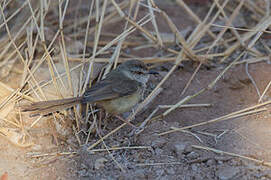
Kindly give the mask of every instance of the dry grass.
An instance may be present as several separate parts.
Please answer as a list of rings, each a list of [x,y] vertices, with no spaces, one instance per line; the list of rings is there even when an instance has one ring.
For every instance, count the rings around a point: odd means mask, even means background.
[[[82,1],[73,8],[69,5],[75,2],[68,1],[27,0],[17,4],[12,0],[2,2],[0,6],[1,18],[1,31],[3,35],[0,40],[0,75],[3,80],[11,76],[15,79],[0,83],[2,92],[0,109],[5,112],[1,114],[1,125],[0,134],[19,146],[28,146],[32,143],[30,130],[46,119],[39,117],[31,120],[31,124],[26,122],[27,116],[13,110],[18,102],[27,100],[32,101],[69,97],[82,95],[94,79],[96,68],[95,63],[107,62],[105,73],[109,72],[111,68],[115,68],[118,62],[122,62],[135,57],[149,64],[155,64],[167,62],[173,63],[172,67],[157,86],[131,115],[129,121],[133,119],[139,111],[162,91],[162,86],[183,61],[194,61],[199,64],[193,75],[187,83],[182,95],[186,92],[202,64],[227,62],[228,66],[207,86],[196,93],[179,99],[179,103],[169,106],[161,115],[155,114],[159,108],[166,108],[161,105],[141,124],[140,131],[135,132],[140,134],[151,120],[162,118],[184,105],[192,99],[213,88],[229,68],[241,63],[254,63],[269,60],[269,55],[258,50],[257,43],[262,40],[263,34],[270,34],[269,28],[271,24],[271,18],[269,8],[264,9],[251,0],[223,1],[213,0],[208,12],[204,18],[199,18],[183,0],[177,0],[176,4],[185,10],[194,21],[195,25],[192,32],[185,38],[165,11],[161,10],[153,0],[142,1],[138,0],[123,1],[119,3],[114,0],[93,1],[87,5],[88,12],[80,14],[83,8]],[[181,131],[195,127],[259,112],[266,109],[256,109],[271,102],[270,101],[205,122],[181,128],[173,127],[171,131],[162,132],[160,135]],[[88,137],[85,142],[77,135],[78,145],[88,145],[88,151],[99,151],[96,146],[101,142],[108,152],[125,147],[108,147],[103,140],[114,134],[127,124],[124,123],[94,143],[89,145],[89,137],[95,125],[92,125],[88,132]],[[124,54],[124,50],[128,47],[132,48],[146,45],[164,52],[162,57],[153,56],[149,57],[140,57]],[[238,18],[238,14],[246,10],[250,10],[252,21],[246,28],[234,28],[234,20]],[[75,136],[82,130],[81,123],[90,119],[82,120],[79,107],[75,107],[73,129]],[[158,16],[160,21],[166,22],[167,26],[175,40],[172,42],[165,39],[159,29]],[[103,29],[111,26],[117,22],[123,24],[125,28],[118,34],[106,34]],[[91,112],[92,107],[88,105],[86,118],[93,116],[93,124],[97,122],[95,113]],[[271,80],[259,98],[261,103],[265,94],[270,88]],[[214,24],[219,17],[225,18],[225,25]],[[9,5],[17,6],[14,12],[6,10]],[[54,119],[58,122],[61,116],[57,113],[53,113]],[[140,17],[138,15],[143,8],[146,12],[144,16]],[[140,32],[145,38],[140,38],[133,32]],[[219,32],[213,32],[212,27],[220,27]],[[111,40],[101,39],[107,36],[112,36]],[[171,48],[176,44],[182,48],[178,49]],[[265,50],[270,53],[270,48],[265,44]],[[203,43],[202,38],[208,38],[208,42]],[[120,169],[124,170],[118,162],[114,160]],[[78,78],[74,77],[73,72],[79,74]],[[133,147],[139,149],[148,147]],[[234,55],[239,56],[233,60]],[[74,13],[79,16],[73,17]],[[62,68],[57,67],[60,63]],[[209,105],[198,105],[203,107]]]

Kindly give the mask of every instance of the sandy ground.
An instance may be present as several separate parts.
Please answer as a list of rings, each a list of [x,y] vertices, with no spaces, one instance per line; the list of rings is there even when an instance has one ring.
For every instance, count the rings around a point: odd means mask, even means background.
[[[148,146],[148,149],[125,149],[112,152],[114,159],[127,171],[123,173],[107,152],[93,154],[87,151],[85,147],[80,148],[78,154],[73,156],[63,155],[48,157],[42,159],[30,158],[29,153],[34,149],[19,149],[5,140],[1,138],[0,168],[8,172],[11,179],[37,179],[41,177],[45,179],[75,179],[79,177],[83,179],[136,179],[140,178],[147,179],[262,179],[270,179],[271,169],[252,162],[233,157],[195,149],[190,145],[197,145],[206,146],[270,162],[270,145],[271,120],[269,107],[266,112],[216,123],[192,129],[202,142],[190,134],[178,132],[163,136],[159,136],[156,134],[169,130],[171,126],[180,127],[206,121],[255,104],[258,99],[254,86],[249,82],[243,65],[238,65],[228,72],[222,80],[218,82],[214,89],[194,99],[191,103],[209,103],[213,107],[199,108],[185,108],[177,110],[161,120],[151,122],[144,131],[137,135],[129,136],[133,127],[125,127],[104,141],[109,146]],[[135,123],[140,123],[145,118],[159,105],[166,105],[175,103],[181,98],[180,94],[186,82],[192,74],[191,67],[178,70],[173,74],[163,87],[164,91],[157,97],[146,111],[136,118]],[[203,87],[219,74],[221,68],[213,68],[209,70],[202,68],[186,94],[197,92],[199,88]],[[250,65],[251,72],[261,92],[267,84],[271,66],[265,63]],[[53,143],[52,136],[48,134],[43,136],[47,139],[44,151],[53,152],[62,149]],[[104,132],[109,132],[118,126],[122,122],[111,122]],[[160,80],[158,76],[152,79],[152,83],[156,83]],[[224,134],[215,140],[214,135],[219,135],[224,132]],[[198,132],[204,132],[213,135],[204,135]],[[91,141],[96,141],[98,137],[92,137]]]
[[[57,143],[54,138],[55,133],[48,118],[44,118],[41,124],[37,126],[36,132],[31,132],[36,145],[29,148],[18,148],[4,138],[0,138],[0,173],[7,172],[9,179],[112,179],[217,179],[225,180],[236,179],[271,179],[271,169],[251,161],[231,156],[193,148],[192,145],[199,145],[237,154],[267,162],[271,162],[271,124],[270,107],[266,106],[267,110],[260,113],[189,129],[191,133],[183,132],[175,132],[161,137],[157,134],[170,130],[170,127],[182,127],[199,123],[257,104],[259,98],[254,85],[252,84],[245,71],[245,65],[241,64],[233,67],[217,83],[214,88],[195,98],[188,103],[195,104],[212,104],[208,107],[179,108],[162,119],[151,121],[140,134],[135,134],[132,127],[126,126],[105,140],[104,144],[109,147],[131,147],[119,150],[96,152],[87,151],[88,147],[100,138],[96,135],[91,135],[87,145],[79,147],[75,144],[77,141],[72,133],[64,138],[59,138]],[[162,86],[163,90],[153,101],[145,111],[137,116],[133,123],[138,125],[143,122],[158,105],[171,105],[176,103],[186,96],[197,92],[215,79],[226,66],[217,64],[213,67],[202,66],[202,67],[185,94],[181,96],[182,91],[196,67],[196,63],[186,62],[170,76],[169,80]],[[254,79],[261,93],[270,80],[271,65],[264,62],[249,65],[249,72]],[[179,8],[171,4],[165,4],[161,3],[160,7],[167,12],[179,29],[192,25],[190,18],[182,14]],[[156,67],[161,75],[151,78],[148,89],[152,89],[160,81],[173,64],[167,63]],[[114,119],[109,121],[102,133],[107,134],[123,123]],[[129,51],[143,57],[153,55],[157,50]],[[169,32],[163,23],[159,21],[159,26],[163,32]],[[264,100],[270,99],[271,94],[269,89]],[[80,137],[85,140],[86,136],[81,132]],[[104,148],[103,143],[94,148]],[[64,118],[66,122],[71,123],[69,118]],[[104,30],[112,32],[109,26]],[[60,154],[64,152],[76,152],[76,153]],[[42,156],[35,157],[35,152]],[[156,113],[160,114],[165,110],[161,110]],[[138,149],[132,147],[142,147]]]

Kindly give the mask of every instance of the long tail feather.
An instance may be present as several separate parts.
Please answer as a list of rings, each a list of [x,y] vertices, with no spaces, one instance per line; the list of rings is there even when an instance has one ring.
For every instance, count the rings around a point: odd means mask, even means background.
[[[70,98],[58,100],[45,101],[35,102],[31,104],[27,105],[21,106],[21,110],[24,112],[31,111],[31,116],[33,116],[41,114],[43,115],[51,113],[56,111],[65,109],[81,103],[82,99],[81,97],[76,97],[74,98]]]

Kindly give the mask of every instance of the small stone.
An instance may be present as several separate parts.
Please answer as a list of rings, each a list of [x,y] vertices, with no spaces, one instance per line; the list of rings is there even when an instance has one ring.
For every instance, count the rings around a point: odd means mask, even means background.
[[[193,152],[191,152],[185,156],[187,157],[187,158],[191,160],[194,159],[198,158],[199,156],[199,154],[195,152],[191,151]]]
[[[220,167],[216,173],[216,174],[219,178],[221,180],[227,180],[232,179],[239,173],[239,169],[235,167],[227,166],[224,166]]]
[[[230,161],[230,165],[233,166],[238,166],[242,165],[242,161],[240,160],[234,159]]]
[[[174,145],[174,149],[176,153],[178,156],[182,156],[182,155],[184,152],[187,146],[187,144],[183,143],[179,143]]]
[[[198,167],[197,164],[192,164],[191,168],[192,168],[193,171],[197,172],[198,171]]]
[[[109,161],[105,158],[100,158],[96,160],[95,163],[95,169],[100,169],[105,167],[105,162]]]
[[[184,153],[184,155],[188,154],[193,150],[191,146],[190,147],[189,142],[179,142],[174,144],[174,149],[175,153],[179,156],[182,156]]]
[[[222,162],[224,161],[218,160],[218,164],[220,164],[220,165],[224,163]]]
[[[193,149],[191,145],[187,145],[184,151],[185,156],[186,155],[193,151]]]
[[[211,166],[216,164],[216,161],[214,159],[210,159],[205,163],[209,166]]]

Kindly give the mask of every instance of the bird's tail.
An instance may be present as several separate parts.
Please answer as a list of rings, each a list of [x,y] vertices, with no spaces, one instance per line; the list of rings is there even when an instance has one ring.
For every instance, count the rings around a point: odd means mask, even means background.
[[[26,112],[30,111],[31,112],[31,116],[41,115],[45,115],[50,113],[68,108],[78,104],[81,103],[82,99],[82,97],[74,97],[76,98],[71,98],[56,100],[45,101],[35,102],[28,105],[26,105],[20,106],[22,112]]]

